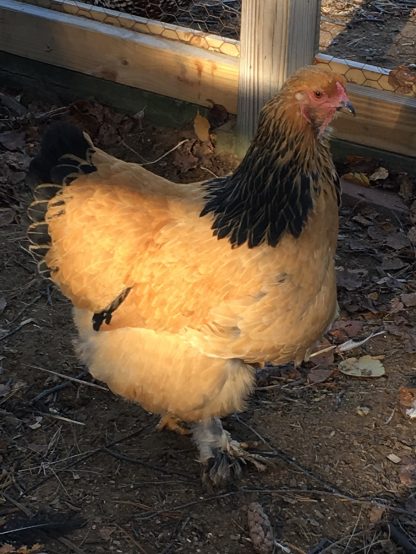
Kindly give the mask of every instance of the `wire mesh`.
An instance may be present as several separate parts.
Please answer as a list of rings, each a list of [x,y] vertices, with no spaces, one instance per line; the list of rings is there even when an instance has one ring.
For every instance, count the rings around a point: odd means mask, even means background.
[[[382,90],[414,96],[416,91],[407,90],[389,75],[391,69],[401,66],[410,66],[416,62],[416,0],[352,0],[348,2],[337,0],[321,0],[320,52],[324,54],[319,60],[328,63],[335,70],[344,74],[349,82]]]
[[[147,34],[155,35],[189,44],[235,57],[239,55],[239,32],[240,26],[241,0],[86,0],[82,1],[74,0],[21,0],[24,2],[85,18]]]
[[[412,89],[407,90],[389,77],[389,69],[416,63],[416,0],[351,0],[347,2],[339,0],[322,0],[318,62],[329,64],[332,68],[346,76],[347,81],[361,85],[414,96],[416,91]],[[93,19],[109,24],[186,43],[232,56],[239,56],[239,43],[241,3],[245,0],[83,0],[23,0],[23,1],[78,16]]]

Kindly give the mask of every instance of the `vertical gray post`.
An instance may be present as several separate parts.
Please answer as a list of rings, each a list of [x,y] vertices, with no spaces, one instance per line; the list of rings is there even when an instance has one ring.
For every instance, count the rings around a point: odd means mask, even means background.
[[[320,0],[242,0],[240,44],[241,51],[238,104],[237,129],[239,137],[239,150],[246,148],[255,131],[259,112],[264,103],[277,91],[289,75],[302,66],[312,63],[318,47],[320,11]]]

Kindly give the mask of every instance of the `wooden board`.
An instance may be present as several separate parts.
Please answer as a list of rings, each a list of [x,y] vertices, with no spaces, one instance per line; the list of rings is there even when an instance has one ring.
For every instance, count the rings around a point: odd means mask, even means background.
[[[416,99],[405,97],[392,93],[350,84],[348,88],[349,96],[355,107],[357,113],[356,117],[341,114],[334,123],[334,136],[340,139],[375,148],[414,157],[416,156]]]
[[[239,60],[234,56],[224,55],[175,40],[143,34],[127,29],[13,0],[0,0],[0,51],[71,70],[119,84],[200,105],[208,106],[207,98],[224,105],[229,112],[236,113],[239,82]],[[416,99],[402,96],[389,92],[352,84],[348,87],[357,111],[357,118],[341,115],[334,125],[334,137],[353,143],[402,155],[414,157],[416,153]],[[251,126],[255,119],[252,111],[259,108],[259,101],[250,100],[250,85],[248,80],[240,96],[240,113],[251,111]],[[275,76],[266,75],[266,89],[262,83],[256,85],[267,96],[278,83]],[[269,60],[263,69],[275,67]],[[281,36],[279,40],[288,42],[288,37]],[[288,64],[285,71],[290,71],[294,68]],[[256,79],[261,80],[262,76],[258,74]]]
[[[343,205],[348,205],[354,207],[358,205],[363,205],[370,206],[384,213],[390,214],[394,213],[400,216],[405,216],[409,214],[409,209],[397,194],[369,187],[368,188],[357,184],[342,178],[341,180],[342,196],[342,201]]]
[[[207,33],[196,29],[186,28],[176,24],[147,19],[142,17],[89,4],[76,0],[19,0],[26,3],[32,4],[64,13],[97,21],[107,24],[128,29],[136,32],[158,36],[174,41],[178,41],[201,48],[225,54],[238,58],[240,45],[238,40]]]
[[[0,50],[16,55],[81,72],[156,93],[203,105],[209,105],[208,98],[222,105],[235,114],[237,105],[238,59],[166,39],[140,33],[13,0],[0,0]]]

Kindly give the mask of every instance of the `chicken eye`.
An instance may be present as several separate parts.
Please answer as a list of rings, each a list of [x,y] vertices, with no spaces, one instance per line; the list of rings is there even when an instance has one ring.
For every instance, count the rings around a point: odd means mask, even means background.
[[[322,91],[318,90],[314,91],[314,94],[316,98],[321,98],[323,94]]]

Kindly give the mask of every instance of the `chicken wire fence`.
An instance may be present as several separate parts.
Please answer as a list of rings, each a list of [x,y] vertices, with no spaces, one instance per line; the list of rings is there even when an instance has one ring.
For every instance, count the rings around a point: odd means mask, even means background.
[[[320,40],[319,49],[324,54],[323,58],[335,70],[344,74],[348,81],[356,84],[412,96],[416,95],[416,89],[402,81],[405,75],[401,68],[414,65],[416,61],[416,0],[351,0],[347,2],[339,0],[322,0],[321,7]],[[391,69],[396,70],[389,76]],[[344,63],[338,63],[341,59]]]
[[[414,86],[403,86],[402,82],[389,76],[390,69],[415,64],[416,28],[416,0],[353,0],[346,2],[339,0],[322,0],[319,44],[320,62],[329,64],[334,70],[345,75],[348,82],[396,93],[414,96],[416,91]],[[242,0],[86,0],[82,2],[75,0],[23,0],[24,2],[148,34],[159,36],[235,57],[239,55],[240,16]]]

